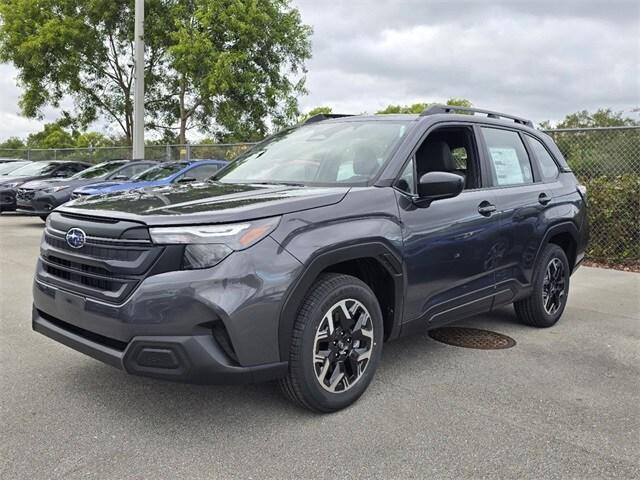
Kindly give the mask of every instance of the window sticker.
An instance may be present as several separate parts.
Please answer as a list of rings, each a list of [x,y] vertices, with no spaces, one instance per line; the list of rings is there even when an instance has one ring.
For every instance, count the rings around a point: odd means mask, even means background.
[[[526,180],[523,174],[516,150],[511,148],[506,148],[490,147],[489,149],[493,162],[498,184],[503,185],[518,184],[525,183]]]

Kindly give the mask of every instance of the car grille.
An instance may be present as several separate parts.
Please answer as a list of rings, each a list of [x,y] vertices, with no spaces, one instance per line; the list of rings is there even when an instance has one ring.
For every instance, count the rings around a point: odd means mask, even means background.
[[[30,201],[34,198],[35,194],[35,190],[22,189],[18,189],[16,195],[17,200],[22,201]]]
[[[125,240],[116,238],[91,236],[87,228],[86,243],[80,248],[73,248],[66,242],[66,231],[54,229],[49,226],[45,230],[42,240],[38,273],[39,280],[78,294],[110,303],[122,303],[135,289],[148,274],[165,248],[155,245],[147,240]]]

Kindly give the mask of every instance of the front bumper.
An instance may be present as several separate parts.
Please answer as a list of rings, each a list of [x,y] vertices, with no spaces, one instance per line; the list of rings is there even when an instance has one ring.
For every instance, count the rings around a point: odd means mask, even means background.
[[[214,383],[228,384],[261,382],[283,377],[287,371],[287,362],[281,362],[246,367],[230,364],[225,353],[209,335],[174,336],[146,336],[134,337],[129,343],[121,345],[108,339],[65,323],[45,314],[34,307],[32,318],[33,330],[91,357],[132,374],[174,381],[205,384]]]
[[[61,196],[53,194],[48,194],[40,192],[36,192],[33,198],[29,200],[21,199],[19,195],[16,199],[16,209],[22,213],[34,215],[49,215],[53,209],[69,200],[71,195],[65,195],[64,198],[60,198]]]
[[[5,211],[16,211],[16,193],[14,189],[9,189],[3,188],[5,189],[0,189],[0,212]]]
[[[73,282],[52,276],[44,267],[43,260],[39,259],[34,286],[33,329],[83,353],[130,373],[192,383],[225,383],[252,382],[281,377],[286,373],[287,363],[280,358],[278,335],[281,305],[288,287],[301,270],[301,264],[272,239],[268,237],[247,250],[233,253],[217,266],[205,270],[171,271],[150,276],[141,281],[122,303],[92,297],[89,287],[84,288],[89,293],[81,293]],[[155,263],[164,261],[165,256],[161,256]]]

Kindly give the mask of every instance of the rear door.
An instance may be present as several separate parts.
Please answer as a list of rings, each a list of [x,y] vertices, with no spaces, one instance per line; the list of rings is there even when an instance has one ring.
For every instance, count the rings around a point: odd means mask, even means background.
[[[545,209],[552,199],[553,193],[541,179],[539,171],[533,164],[529,149],[525,142],[524,133],[514,129],[492,126],[481,126],[483,147],[485,151],[486,168],[489,173],[495,195],[497,209],[500,222],[500,235],[499,248],[496,254],[496,304],[508,303],[531,282],[535,258],[546,229]]]

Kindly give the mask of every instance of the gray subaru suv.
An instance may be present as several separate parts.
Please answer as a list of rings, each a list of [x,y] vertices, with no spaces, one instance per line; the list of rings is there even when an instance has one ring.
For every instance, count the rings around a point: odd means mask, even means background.
[[[558,321],[566,305],[571,275],[583,259],[587,237],[586,196],[555,144],[527,120],[493,112],[435,105],[420,115],[376,116],[320,116],[266,139],[205,182],[173,185],[81,198],[56,209],[47,219],[34,281],[33,330],[126,372],[170,380],[201,383],[257,382],[278,379],[286,395],[303,407],[322,412],[336,411],[353,403],[371,383],[387,341],[513,303],[520,321],[536,327],[550,327]]]

